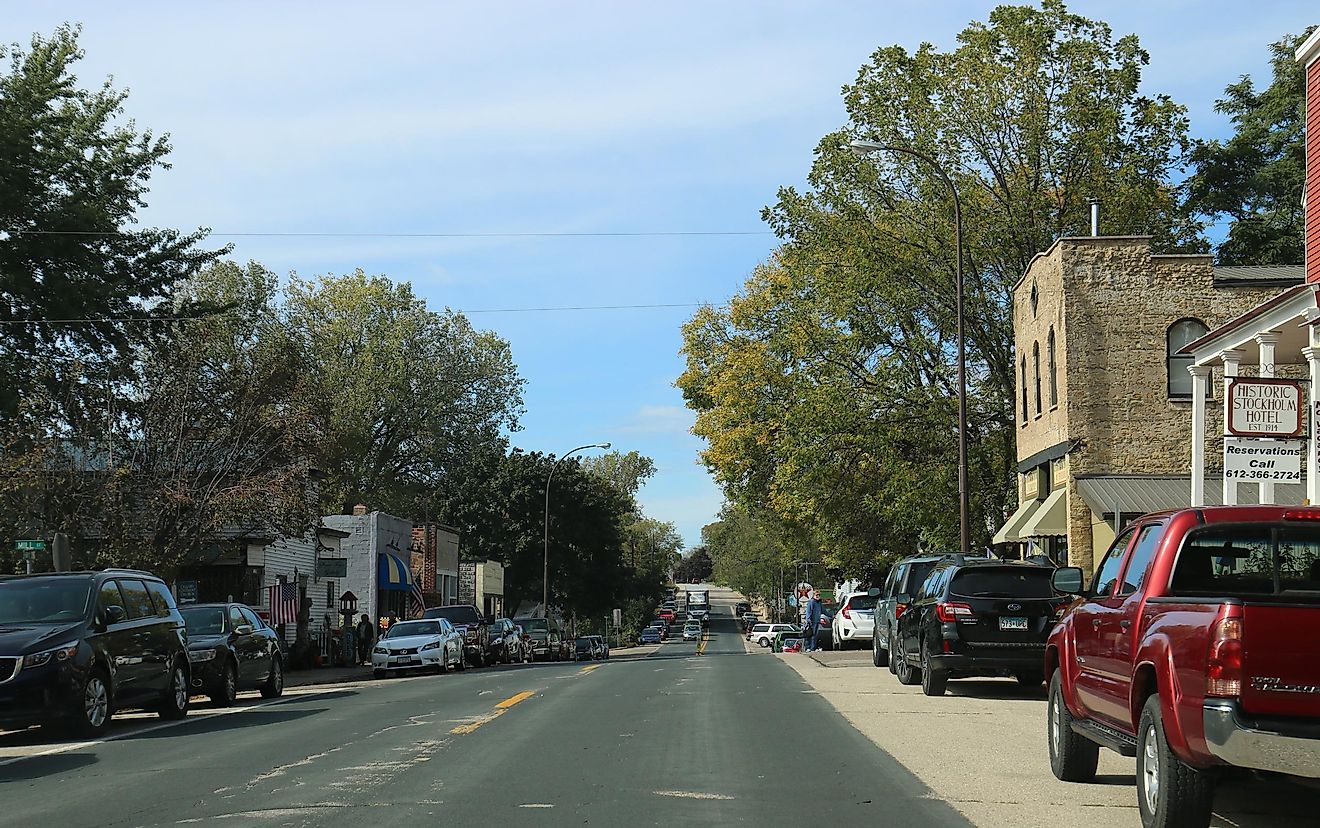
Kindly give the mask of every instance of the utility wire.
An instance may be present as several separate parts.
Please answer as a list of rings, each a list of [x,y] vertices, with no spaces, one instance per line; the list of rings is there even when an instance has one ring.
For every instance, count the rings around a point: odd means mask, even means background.
[[[207,232],[207,236],[224,237],[298,237],[321,238],[562,238],[589,237],[672,237],[765,236],[774,235],[773,231],[763,230],[730,230],[726,231],[622,231],[552,232],[426,232],[409,233],[391,232]],[[133,231],[101,231],[0,229],[0,232],[17,235],[70,236],[108,236],[131,235]]]

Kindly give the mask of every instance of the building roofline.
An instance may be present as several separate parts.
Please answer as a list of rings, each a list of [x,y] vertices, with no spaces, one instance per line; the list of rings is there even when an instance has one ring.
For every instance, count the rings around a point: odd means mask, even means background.
[[[1149,242],[1153,237],[1149,235],[1087,236],[1062,236],[1057,238],[1048,248],[1034,255],[1023,272],[1014,283],[1011,290],[1015,291],[1024,281],[1026,276],[1038,259],[1049,257],[1064,242],[1092,244],[1106,242],[1135,241],[1144,241]]]
[[[1298,48],[1295,53],[1295,60],[1300,63],[1305,67],[1320,57],[1320,26],[1318,26],[1311,34]]]

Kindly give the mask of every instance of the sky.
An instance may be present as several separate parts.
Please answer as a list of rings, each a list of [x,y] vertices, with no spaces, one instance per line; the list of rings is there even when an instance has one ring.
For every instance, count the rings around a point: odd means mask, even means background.
[[[20,3],[0,0],[0,41],[24,43],[64,22],[80,23],[86,57],[75,70],[84,86],[112,80],[130,91],[125,113],[140,127],[171,135],[173,168],[153,177],[143,225],[212,229],[216,243],[234,243],[233,258],[307,276],[363,270],[410,283],[433,308],[452,307],[508,340],[526,387],[522,429],[510,436],[514,446],[558,454],[585,443],[605,442],[650,456],[659,470],[639,496],[647,516],[674,522],[690,547],[720,508],[722,496],[698,459],[703,443],[689,432],[694,418],[673,383],[683,369],[680,328],[700,304],[725,302],[776,245],[759,216],[782,186],[803,186],[818,140],[845,123],[840,90],[878,47],[929,42],[947,50],[970,20],[984,20],[996,3],[917,0],[802,2],[430,2]],[[1137,33],[1151,57],[1142,85],[1187,105],[1195,137],[1225,137],[1231,125],[1213,109],[1225,86],[1246,74],[1268,84],[1268,43],[1320,20],[1315,2],[1074,1],[1070,10],[1109,22],[1117,35]]]

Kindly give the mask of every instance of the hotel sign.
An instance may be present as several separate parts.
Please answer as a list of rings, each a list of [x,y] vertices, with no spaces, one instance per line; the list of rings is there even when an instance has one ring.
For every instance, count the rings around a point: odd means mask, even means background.
[[[1277,482],[1296,483],[1301,482],[1301,462],[1306,450],[1304,440],[1268,440],[1227,437],[1225,441],[1224,468],[1225,479],[1240,482]]]
[[[1300,383],[1290,380],[1252,378],[1248,379],[1237,378],[1230,381],[1227,394],[1228,416],[1227,428],[1228,434],[1241,437],[1297,437],[1303,433],[1302,404],[1303,397]]]

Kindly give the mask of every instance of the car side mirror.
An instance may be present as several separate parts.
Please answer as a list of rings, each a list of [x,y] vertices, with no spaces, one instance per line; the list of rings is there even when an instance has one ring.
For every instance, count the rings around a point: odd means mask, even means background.
[[[868,589],[867,593],[869,597],[876,598],[882,596],[882,590],[879,588],[873,587]]]
[[[1051,576],[1051,585],[1057,592],[1074,595],[1081,595],[1084,591],[1084,574],[1082,569],[1077,567],[1063,567],[1054,571]]]
[[[244,636],[252,634],[254,632],[254,628],[248,624],[243,624],[235,627],[232,633],[236,636]]]
[[[122,622],[126,617],[126,611],[122,606],[116,605],[111,605],[104,608],[103,613],[103,620],[105,625],[108,626]]]

